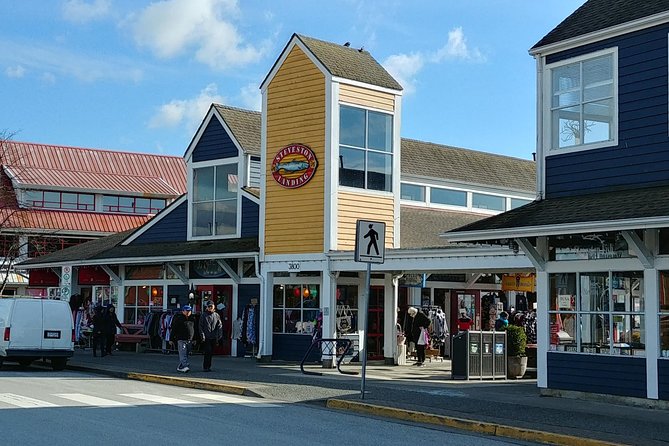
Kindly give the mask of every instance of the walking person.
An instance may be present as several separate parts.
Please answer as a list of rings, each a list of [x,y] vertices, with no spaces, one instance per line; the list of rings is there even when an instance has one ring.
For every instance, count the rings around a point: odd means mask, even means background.
[[[171,331],[171,341],[176,341],[179,357],[179,364],[177,368],[178,372],[187,373],[190,369],[190,365],[188,356],[195,333],[195,317],[192,313],[192,307],[189,305],[184,305],[181,312],[174,315],[172,319],[170,327]]]
[[[423,313],[414,307],[409,307],[408,313],[411,318],[411,332],[410,330],[411,340],[416,346],[417,361],[414,365],[419,366],[423,366],[425,359],[425,354],[426,344],[423,332],[429,329],[430,323],[430,319]]]
[[[115,343],[116,328],[120,328],[123,333],[123,327],[120,322],[115,311],[114,305],[110,304],[104,314],[105,328],[105,344],[106,354],[112,355],[112,349]]]
[[[106,356],[106,333],[107,331],[105,317],[102,306],[98,305],[94,309],[94,314],[92,319],[93,329],[92,335],[93,339],[92,348],[93,346],[93,356],[97,357],[98,346],[102,357]]]
[[[222,322],[219,315],[215,310],[215,305],[213,301],[208,301],[205,306],[205,310],[200,318],[200,334],[204,349],[203,371],[207,372],[211,371],[213,350],[218,341],[222,338],[223,331]]]

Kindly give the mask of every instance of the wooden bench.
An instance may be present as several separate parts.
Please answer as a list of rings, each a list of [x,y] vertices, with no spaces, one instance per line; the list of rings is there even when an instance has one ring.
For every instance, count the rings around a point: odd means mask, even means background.
[[[140,345],[144,343],[148,343],[149,339],[149,335],[143,333],[144,327],[142,324],[121,324],[123,328],[124,333],[116,334],[115,341],[120,344],[134,344],[137,351],[139,350]]]

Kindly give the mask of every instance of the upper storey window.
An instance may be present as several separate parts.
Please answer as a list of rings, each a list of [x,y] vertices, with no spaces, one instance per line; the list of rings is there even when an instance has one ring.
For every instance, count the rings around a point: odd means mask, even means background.
[[[26,207],[75,210],[82,211],[95,211],[95,196],[92,194],[50,191],[34,190],[26,190],[24,197]]]
[[[238,180],[237,163],[193,169],[192,220],[192,233],[193,237],[213,236],[236,235],[237,229],[237,192]]]
[[[613,49],[552,64],[547,66],[550,79],[550,132],[551,150],[587,149],[613,145],[617,139],[617,52]]]
[[[156,214],[166,206],[166,200],[164,199],[135,197],[108,195],[104,195],[102,198],[102,208],[103,212],[116,213],[143,214],[141,215],[152,214]]]
[[[340,106],[340,145],[339,168],[339,185],[381,191],[392,191],[393,139],[393,115],[347,106]]]

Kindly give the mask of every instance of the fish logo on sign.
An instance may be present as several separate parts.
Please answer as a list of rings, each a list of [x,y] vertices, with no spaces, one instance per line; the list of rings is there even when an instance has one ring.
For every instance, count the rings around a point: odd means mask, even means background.
[[[298,188],[306,184],[315,174],[318,164],[315,154],[308,146],[301,144],[291,144],[279,150],[272,161],[271,173],[276,182],[283,187],[291,189]]]

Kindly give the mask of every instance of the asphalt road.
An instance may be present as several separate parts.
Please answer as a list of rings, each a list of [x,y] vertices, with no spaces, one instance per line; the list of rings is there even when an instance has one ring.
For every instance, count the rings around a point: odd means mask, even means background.
[[[36,369],[20,370],[5,369],[0,374],[0,442],[6,446],[31,445],[69,446],[73,444],[120,445],[130,444],[167,446],[188,444],[207,445],[233,444],[312,445],[351,444],[362,445],[425,444],[488,446],[510,444],[526,445],[531,443],[488,437],[407,423],[395,422],[336,411],[310,405],[291,403],[112,378],[71,371],[56,373]]]

